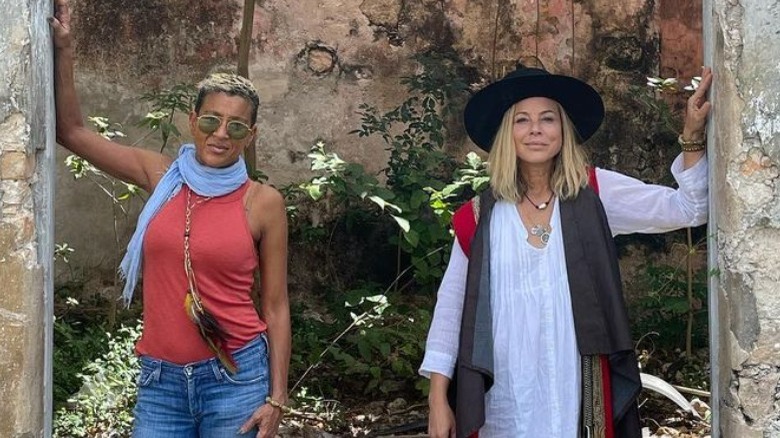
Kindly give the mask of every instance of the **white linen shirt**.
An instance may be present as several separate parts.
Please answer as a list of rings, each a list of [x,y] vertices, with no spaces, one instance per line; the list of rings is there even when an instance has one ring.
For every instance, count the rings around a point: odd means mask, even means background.
[[[527,232],[513,203],[496,202],[491,220],[491,307],[493,311],[494,363],[495,383],[486,396],[486,423],[480,432],[480,438],[545,436],[576,438],[580,403],[580,368],[560,226],[559,204],[556,200],[551,221],[553,230],[549,244],[542,250],[527,243]],[[645,183],[614,171],[596,169],[599,193],[613,235],[633,233],[659,233],[707,222],[707,164],[704,158],[687,170],[682,169],[682,156],[678,156],[672,164],[672,174],[679,185],[678,189]],[[468,259],[456,239],[447,269],[441,283],[420,374],[427,377],[433,372],[452,377],[457,356],[460,325],[466,282]]]

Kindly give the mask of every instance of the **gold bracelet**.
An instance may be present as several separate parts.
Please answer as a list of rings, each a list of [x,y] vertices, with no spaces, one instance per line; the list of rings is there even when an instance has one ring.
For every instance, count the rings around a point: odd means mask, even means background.
[[[273,407],[276,408],[280,409],[283,413],[288,413],[293,412],[291,408],[281,403],[280,403],[269,396],[267,396],[265,400],[267,404],[268,404]]]
[[[697,140],[684,140],[681,133],[678,137],[678,143],[681,147],[684,152],[697,152],[701,151],[705,149],[704,145],[706,140],[705,139]]]

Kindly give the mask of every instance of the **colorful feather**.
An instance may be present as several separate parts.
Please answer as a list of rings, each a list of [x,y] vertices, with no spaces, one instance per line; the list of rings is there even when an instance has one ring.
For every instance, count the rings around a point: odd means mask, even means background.
[[[231,374],[235,374],[237,370],[237,366],[232,356],[226,349],[226,333],[214,316],[205,308],[197,295],[192,293],[192,291],[188,291],[185,298],[185,310],[188,316],[198,328],[199,333],[210,349],[217,357],[222,364]]]

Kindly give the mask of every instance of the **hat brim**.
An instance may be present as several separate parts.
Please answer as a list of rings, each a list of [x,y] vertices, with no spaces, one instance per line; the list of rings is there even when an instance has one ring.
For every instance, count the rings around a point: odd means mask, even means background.
[[[494,139],[506,111],[519,101],[531,97],[546,97],[556,101],[562,106],[573,123],[581,141],[586,141],[598,130],[604,118],[605,112],[603,101],[597,91],[584,82],[568,76],[547,74],[539,75],[507,78],[489,85],[478,92],[469,100],[464,112],[464,122],[467,133],[475,144],[486,151],[490,151]]]

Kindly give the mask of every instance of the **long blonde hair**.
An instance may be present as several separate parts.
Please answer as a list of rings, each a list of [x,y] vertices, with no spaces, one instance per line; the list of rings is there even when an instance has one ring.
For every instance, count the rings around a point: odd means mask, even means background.
[[[489,165],[490,183],[493,193],[497,199],[514,202],[518,202],[527,191],[527,185],[518,169],[518,160],[513,135],[513,127],[515,107],[513,104],[505,113],[492,145],[488,160]],[[554,159],[553,168],[550,178],[550,186],[554,193],[563,200],[574,198],[578,195],[580,189],[588,184],[588,161],[586,153],[580,143],[574,126],[562,106],[556,102],[562,124],[562,145],[561,150]]]

